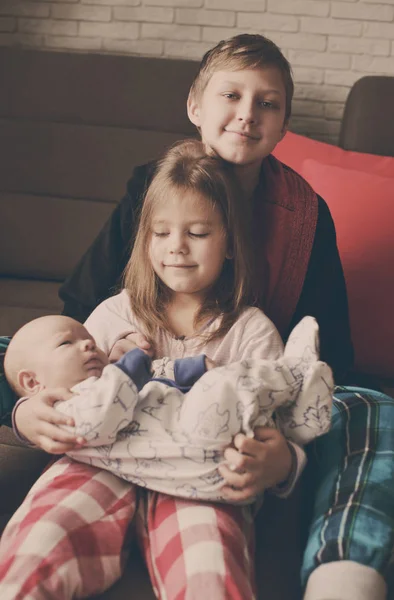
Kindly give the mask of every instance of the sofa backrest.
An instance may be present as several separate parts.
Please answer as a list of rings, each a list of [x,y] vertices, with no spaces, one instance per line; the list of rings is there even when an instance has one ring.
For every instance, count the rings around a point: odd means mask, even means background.
[[[125,184],[135,166],[156,158],[174,141],[196,134],[186,115],[186,100],[190,85],[197,70],[197,62],[115,55],[86,54],[2,48],[0,52],[0,201],[0,275],[57,280],[64,279],[93,239],[125,190]],[[24,252],[16,251],[23,245]]]
[[[348,150],[385,156],[394,156],[394,120],[392,116],[394,103],[394,77],[372,75],[360,78],[353,86],[346,101],[340,134],[339,144],[343,149]]]

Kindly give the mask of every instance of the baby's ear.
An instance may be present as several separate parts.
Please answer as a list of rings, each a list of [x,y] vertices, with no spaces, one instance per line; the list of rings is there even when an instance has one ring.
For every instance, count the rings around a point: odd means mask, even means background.
[[[35,372],[30,371],[26,370],[22,370],[18,372],[17,378],[18,382],[20,388],[26,392],[26,395],[30,396],[35,394],[39,392],[42,388],[41,384],[37,381]]]

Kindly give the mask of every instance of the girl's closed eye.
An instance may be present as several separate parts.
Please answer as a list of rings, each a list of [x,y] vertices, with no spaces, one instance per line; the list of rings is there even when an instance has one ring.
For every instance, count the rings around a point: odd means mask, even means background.
[[[190,231],[189,234],[191,237],[196,238],[205,238],[209,236],[209,232],[199,233]]]
[[[169,233],[168,232],[160,231],[152,231],[152,235],[155,237],[165,237],[169,235]]]

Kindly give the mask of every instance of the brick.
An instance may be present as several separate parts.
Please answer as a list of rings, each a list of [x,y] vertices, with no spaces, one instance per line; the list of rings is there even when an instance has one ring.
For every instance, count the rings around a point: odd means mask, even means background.
[[[141,38],[147,38],[171,40],[200,41],[200,29],[198,26],[194,26],[170,24],[149,24],[143,23],[141,29]]]
[[[390,51],[390,42],[387,40],[374,39],[356,38],[334,37],[330,36],[328,40],[328,50],[332,52],[343,52],[351,54],[366,54],[383,56],[387,56]]]
[[[17,20],[15,18],[11,17],[0,17],[0,31],[9,33],[15,31],[16,29],[17,24]]]
[[[103,39],[103,49],[110,52],[116,52],[124,54],[132,54],[148,56],[161,56],[163,52],[163,42],[155,40],[129,40]]]
[[[237,11],[241,10],[244,12],[252,11],[253,12],[261,12],[265,11],[266,7],[266,0],[243,0],[241,3],[240,0],[205,0],[205,7],[209,9],[217,9],[232,10]]]
[[[353,60],[353,68],[357,71],[362,71],[370,73],[376,73],[387,74],[392,75],[394,71],[394,57],[377,57],[359,56],[355,56]]]
[[[371,20],[388,22],[392,20],[394,16],[394,8],[389,6],[371,5],[360,2],[356,4],[349,4],[337,2],[331,2],[331,14],[334,18],[339,17],[344,19],[363,20]]]
[[[393,5],[394,7],[394,0],[368,0],[368,1],[369,4],[374,3],[384,4]]]
[[[172,23],[174,19],[174,10],[170,8],[148,7],[115,7],[113,10],[115,20],[142,21],[165,23],[164,22]]]
[[[270,36],[273,41],[281,48],[292,49],[303,49],[308,50],[323,51],[326,49],[327,41],[326,36],[321,35],[307,34],[300,35],[299,33],[272,33]]]
[[[321,69],[315,69],[297,66],[294,66],[292,70],[293,70],[293,79],[296,84],[300,83],[315,84],[323,83],[324,77],[324,71]]]
[[[50,13],[50,5],[46,3],[36,2],[33,3],[15,0],[2,0],[0,4],[0,15],[8,15],[30,17],[48,17]]]
[[[316,67],[346,69],[350,68],[351,62],[351,57],[346,54],[332,54],[320,52],[311,52],[299,50],[290,50],[289,55],[289,59],[291,64],[295,65]]]
[[[176,9],[175,14],[175,21],[180,24],[193,25],[213,25],[229,27],[234,27],[236,19],[235,12],[229,11],[207,10],[201,9],[203,10],[190,9],[186,8],[184,9]]]
[[[76,0],[81,2],[81,4],[94,5],[119,6],[137,6],[141,4],[141,0]],[[63,1],[61,0],[55,0],[58,1]]]
[[[178,7],[182,7],[199,8],[203,6],[205,0],[142,0],[142,4],[149,6],[168,6],[174,8]]]
[[[17,46],[31,48],[31,47],[38,48],[43,47],[43,36],[39,35],[24,34],[18,33],[0,33],[0,46]]]
[[[44,41],[45,46],[49,48],[61,49],[74,50],[80,50],[97,51],[101,49],[101,38],[82,37],[56,36],[45,36]]]
[[[324,82],[330,85],[347,86],[351,87],[360,77],[360,72],[350,71],[326,70],[324,74]]]
[[[63,19],[87,21],[108,22],[111,20],[111,8],[98,6],[72,6],[64,4],[59,4],[52,7],[51,16],[56,19]]]
[[[97,37],[121,39],[134,39],[138,38],[139,30],[139,25],[135,23],[111,22],[113,23],[99,23],[79,22],[79,33],[81,36],[92,37]]]
[[[303,131],[307,134],[325,134],[334,136],[339,135],[340,127],[340,122],[336,121],[328,120],[324,118],[315,118],[299,117],[291,118],[291,124],[292,128],[296,131]]]
[[[306,15],[326,17],[329,15],[330,7],[330,2],[326,1],[306,0],[268,0],[268,11],[272,13],[278,13],[294,15]]]
[[[319,117],[324,116],[324,103],[311,100],[294,100],[292,108],[292,115],[297,116],[308,116]]]
[[[19,30],[23,33],[33,33],[55,35],[68,35],[72,36],[77,35],[78,25],[75,21],[58,20],[48,19],[43,20],[37,19],[28,19],[22,18],[19,22]]]
[[[244,29],[234,28],[212,27],[202,27],[202,41],[205,42],[217,43],[222,40],[235,36],[239,34],[244,33]]]
[[[394,39],[394,23],[365,23],[364,28],[364,36],[367,37],[378,38],[382,38],[392,40]]]
[[[271,15],[266,13],[246,13],[240,12],[237,16],[237,27],[242,28],[247,28],[258,29],[262,31],[270,31],[272,30],[281,32],[285,31],[290,32],[298,31],[299,26],[297,18],[292,16]]]
[[[353,23],[346,20],[334,19],[326,19],[311,17],[300,17],[301,29],[302,32],[306,32],[337,35],[354,36],[361,36],[363,27],[363,23]]]
[[[328,103],[324,105],[325,111],[325,117],[328,119],[338,120],[342,120],[343,115],[344,111],[344,103]]]
[[[300,99],[304,99],[319,100],[323,102],[342,102],[346,100],[350,87],[341,86],[319,85],[310,85],[306,84],[301,86],[297,86],[295,92],[295,98]]]
[[[206,44],[202,42],[188,42],[166,41],[164,47],[164,55],[168,57],[175,58],[185,58],[193,60],[200,60],[207,50],[211,48],[211,44]]]

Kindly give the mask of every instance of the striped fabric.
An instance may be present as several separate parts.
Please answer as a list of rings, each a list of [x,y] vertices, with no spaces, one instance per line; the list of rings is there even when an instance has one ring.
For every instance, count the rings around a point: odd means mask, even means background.
[[[336,561],[350,560],[373,568],[385,576],[394,544],[394,399],[384,394],[361,388],[336,388],[334,400],[331,431],[315,442],[312,473],[317,489],[314,504],[313,517],[302,569],[302,578],[304,585],[312,571],[321,564]]]

